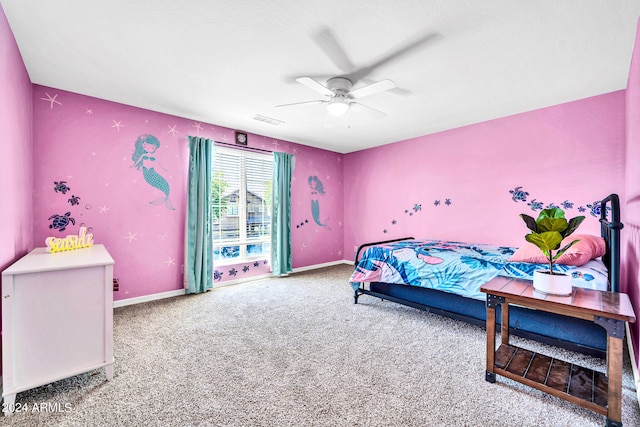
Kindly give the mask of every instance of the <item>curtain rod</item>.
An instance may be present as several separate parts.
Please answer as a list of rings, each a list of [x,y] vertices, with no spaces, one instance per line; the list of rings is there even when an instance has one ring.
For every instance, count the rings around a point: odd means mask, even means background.
[[[227,143],[218,141],[214,141],[214,144],[218,145],[222,145],[239,149],[243,150],[247,150],[263,152],[272,154],[274,152],[273,151],[257,148],[235,144]]]

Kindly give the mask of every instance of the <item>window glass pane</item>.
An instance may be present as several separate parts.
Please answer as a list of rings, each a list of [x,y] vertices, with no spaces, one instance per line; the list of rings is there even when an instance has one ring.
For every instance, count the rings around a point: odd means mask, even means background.
[[[267,259],[270,255],[270,242],[264,242],[260,243],[241,245],[216,245],[214,248],[214,263],[219,262],[223,264],[228,263],[247,261],[257,259]],[[244,252],[246,256],[241,256]]]
[[[248,257],[264,258],[270,256],[270,243],[259,243],[247,245],[247,251]]]
[[[271,155],[264,155],[247,151],[230,149],[217,146],[213,162],[211,207],[212,211],[212,232],[214,247],[214,262],[227,263],[237,263],[253,259],[264,259],[270,257],[271,195],[272,187],[273,159]]]
[[[270,215],[272,179],[273,161],[271,157],[267,158],[247,157],[246,162],[247,208],[247,220],[247,239],[268,237],[270,233]]]
[[[217,261],[226,261],[234,259],[238,259],[240,255],[240,246],[215,246],[214,249],[214,263]]]
[[[238,240],[240,237],[240,227],[238,215],[238,202],[241,182],[240,169],[240,157],[232,153],[220,152],[216,151],[214,158],[213,164],[211,205],[212,209],[212,223],[213,237],[214,241]]]

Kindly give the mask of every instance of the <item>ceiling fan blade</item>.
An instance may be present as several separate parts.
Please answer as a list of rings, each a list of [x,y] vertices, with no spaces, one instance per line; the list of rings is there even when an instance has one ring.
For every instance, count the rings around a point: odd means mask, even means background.
[[[312,35],[313,39],[324,52],[341,71],[347,73],[353,71],[355,67],[348,58],[342,46],[339,42],[333,31],[330,28],[326,27],[320,29]]]
[[[352,91],[349,93],[351,97],[355,99],[370,95],[391,89],[395,88],[396,86],[394,82],[387,79],[363,87]]]
[[[308,77],[300,77],[295,80],[298,82],[321,94],[331,96],[335,94],[331,90],[314,80]]]
[[[392,52],[386,56],[375,62],[371,66],[375,68],[381,65],[396,59],[402,56],[407,54],[431,40],[435,40],[441,36],[437,33],[428,33],[419,37],[411,42]]]
[[[356,102],[350,102],[350,111],[367,113],[370,116],[377,119],[381,119],[386,118],[387,114],[379,110],[369,106]]]
[[[395,88],[389,89],[389,92],[399,95],[405,96],[410,95],[413,93],[412,91],[407,89],[396,86]],[[361,81],[366,84],[372,84],[376,82],[375,80],[367,79],[362,79]]]
[[[395,60],[413,51],[430,41],[438,39],[442,36],[438,33],[430,32],[417,37],[412,41],[401,47],[391,52],[385,56],[374,62],[358,69],[349,74],[352,81],[356,81],[361,80],[370,74],[377,68],[385,64]]]
[[[302,105],[309,104],[307,105],[314,104],[320,104],[328,102],[324,100],[314,100],[312,101],[308,101],[300,102],[285,104],[277,105],[275,106],[276,108],[281,107],[286,107],[291,106]]]

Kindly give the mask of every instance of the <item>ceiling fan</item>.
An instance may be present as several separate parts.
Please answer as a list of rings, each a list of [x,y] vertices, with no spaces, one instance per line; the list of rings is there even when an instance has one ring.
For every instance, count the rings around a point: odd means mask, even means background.
[[[421,47],[430,41],[439,38],[439,33],[423,33],[373,62],[364,66],[358,67],[353,64],[332,30],[325,26],[314,33],[312,37],[316,43],[340,70],[344,73],[339,76],[329,78],[324,86],[315,79],[309,76],[296,78],[296,81],[325,96],[325,99],[277,105],[276,107],[284,107],[308,104],[325,104],[330,115],[337,116],[343,116],[352,109],[360,109],[377,118],[385,117],[386,113],[356,101],[356,99],[393,89],[399,90],[394,82],[388,79],[374,82],[362,87],[352,90],[353,86],[360,81],[367,81],[367,77],[377,68],[400,58]]]
[[[353,85],[352,81],[346,77],[334,77],[327,80],[326,86],[309,77],[298,77],[296,81],[325,96],[325,99],[308,101],[277,105],[276,107],[283,107],[308,104],[325,104],[329,113],[335,116],[341,116],[345,114],[352,108],[364,107],[372,114],[381,118],[387,115],[383,112],[355,101],[355,100],[363,97],[391,89],[396,87],[395,83],[390,80],[384,80],[359,88],[355,90],[351,90]]]

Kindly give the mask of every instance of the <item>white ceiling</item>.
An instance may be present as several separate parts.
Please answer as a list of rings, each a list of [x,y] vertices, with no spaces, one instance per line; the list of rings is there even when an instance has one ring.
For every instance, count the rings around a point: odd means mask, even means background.
[[[640,0],[264,0],[0,0],[33,83],[39,84],[213,124],[345,153],[625,88],[640,9]],[[388,78],[399,88],[357,100],[388,114],[383,120],[360,111],[349,111],[348,124],[326,127],[326,109],[322,104],[274,108],[278,105],[324,98],[294,79],[306,75],[323,83],[331,76],[361,74],[380,61],[363,79],[354,83],[354,89]],[[277,126],[254,120],[256,114],[284,121]],[[415,47],[396,57],[395,53],[417,41]],[[340,43],[330,48],[328,42]]]

